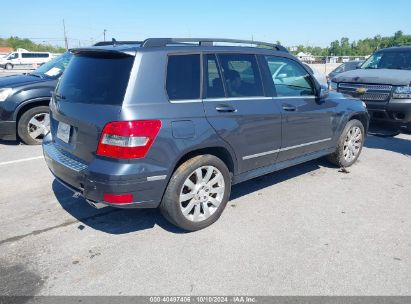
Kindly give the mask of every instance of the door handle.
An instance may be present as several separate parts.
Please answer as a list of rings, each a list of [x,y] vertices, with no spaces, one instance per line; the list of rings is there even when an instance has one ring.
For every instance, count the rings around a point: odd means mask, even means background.
[[[234,108],[230,106],[222,105],[215,107],[216,111],[226,113],[232,112],[236,112],[237,110]]]
[[[297,108],[295,108],[297,107],[289,104],[283,104],[282,107],[284,111],[296,111]]]

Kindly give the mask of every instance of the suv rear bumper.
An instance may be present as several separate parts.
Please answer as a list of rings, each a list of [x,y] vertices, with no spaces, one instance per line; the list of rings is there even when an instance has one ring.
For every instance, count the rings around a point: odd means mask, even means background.
[[[411,126],[411,99],[392,99],[387,103],[382,104],[379,102],[367,102],[367,109],[370,114],[371,122],[381,124],[392,127],[396,127]]]
[[[100,172],[91,169],[91,167],[69,156],[57,147],[54,143],[50,141],[50,136],[47,136],[43,142],[43,151],[46,162],[50,170],[57,180],[66,187],[85,198],[88,201],[92,202],[120,208],[154,208],[158,207],[161,201],[163,193],[167,184],[167,175],[153,172],[149,177],[136,178],[133,174],[133,176],[124,175],[118,176]],[[103,198],[106,193],[119,195],[122,194],[133,194],[133,202],[128,204],[115,204],[103,201]],[[115,172],[126,172],[125,168],[131,164],[115,163]],[[104,167],[97,164],[92,166],[95,168]],[[107,165],[103,170],[107,172]]]
[[[0,139],[5,140],[15,140],[17,139],[16,128],[16,121],[0,121]]]

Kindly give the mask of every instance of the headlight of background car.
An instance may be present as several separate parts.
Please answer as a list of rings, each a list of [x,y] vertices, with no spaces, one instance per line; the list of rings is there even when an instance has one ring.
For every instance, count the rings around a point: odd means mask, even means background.
[[[411,99],[411,86],[401,86],[396,88],[393,94],[393,98],[398,99]]]
[[[330,86],[330,90],[335,91],[337,91],[338,87],[338,83],[331,81]]]
[[[12,91],[12,88],[1,88],[0,91],[0,102],[1,102],[5,101]]]

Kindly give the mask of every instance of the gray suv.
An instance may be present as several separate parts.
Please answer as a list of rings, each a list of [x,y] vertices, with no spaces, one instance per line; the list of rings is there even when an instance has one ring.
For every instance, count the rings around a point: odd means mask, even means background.
[[[44,138],[43,145],[45,159],[52,173],[59,182],[82,196],[95,207],[110,206],[125,208],[160,208],[164,216],[172,223],[190,232],[207,227],[219,218],[229,199],[232,185],[297,164],[325,156],[338,166],[348,167],[356,161],[361,151],[368,126],[368,112],[361,101],[344,97],[338,93],[330,93],[319,85],[308,69],[283,47],[266,43],[224,39],[171,39],[152,38],[135,45],[106,45],[71,50],[73,57],[57,87],[50,104],[51,132]]]

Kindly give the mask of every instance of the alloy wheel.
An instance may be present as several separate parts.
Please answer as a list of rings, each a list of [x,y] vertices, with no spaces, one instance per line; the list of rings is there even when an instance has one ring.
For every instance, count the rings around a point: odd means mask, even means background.
[[[41,141],[44,137],[50,130],[50,118],[48,113],[40,113],[35,115],[30,119],[30,120],[27,126],[28,130],[28,133],[31,138],[37,141]]]
[[[362,132],[360,128],[356,126],[353,126],[348,132],[345,139],[344,144],[343,155],[344,153],[344,159],[348,162],[352,162],[358,155],[360,151],[362,146],[363,138]]]
[[[191,221],[196,222],[204,221],[216,212],[223,200],[225,192],[225,184],[223,174],[218,169],[213,166],[204,166],[197,169],[190,174],[183,184],[179,198],[179,203],[181,211],[185,218]]]

